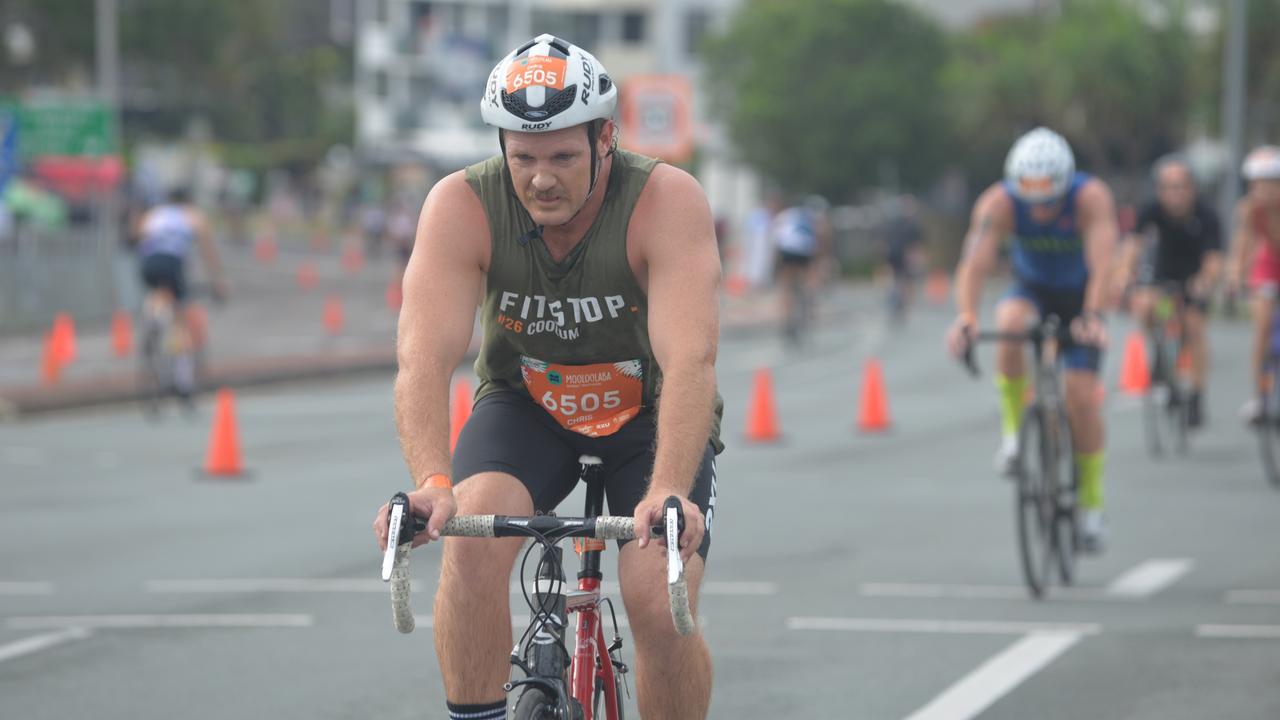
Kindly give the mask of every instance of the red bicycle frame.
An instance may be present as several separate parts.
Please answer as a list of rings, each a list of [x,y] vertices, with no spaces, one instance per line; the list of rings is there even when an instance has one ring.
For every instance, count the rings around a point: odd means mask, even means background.
[[[578,613],[578,622],[575,637],[575,648],[570,673],[571,683],[570,692],[583,708],[584,720],[593,720],[594,709],[593,696],[597,681],[600,681],[604,700],[604,720],[618,720],[616,680],[613,664],[608,652],[599,610],[600,590],[599,556],[605,544],[597,539],[574,544],[583,559],[583,568],[579,575],[578,591],[566,594],[566,611]]]

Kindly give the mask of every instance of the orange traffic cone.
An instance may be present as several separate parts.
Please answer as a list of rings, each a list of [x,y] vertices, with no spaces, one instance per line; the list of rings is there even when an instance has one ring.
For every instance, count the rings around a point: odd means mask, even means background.
[[[471,413],[472,405],[472,392],[469,381],[464,377],[458,379],[453,388],[453,396],[451,401],[450,418],[450,447],[451,451],[455,448],[460,433]]]
[[[55,350],[52,331],[45,334],[43,350],[41,360],[41,382],[45,385],[54,385],[61,379],[62,365],[59,361]]]
[[[1123,392],[1133,395],[1140,395],[1146,393],[1150,385],[1150,374],[1143,335],[1140,331],[1133,330],[1128,337],[1122,361],[1121,373],[1119,381],[1119,389]]]
[[[308,291],[315,288],[318,283],[318,272],[313,261],[305,261],[298,266],[296,279],[298,285],[303,291]]]
[[[388,283],[385,293],[385,299],[388,309],[393,312],[398,312],[402,306],[403,300],[403,290],[401,284],[396,278],[392,278]]]
[[[263,234],[255,241],[254,254],[259,263],[265,265],[270,265],[276,260],[278,253],[278,246],[275,237],[269,234]]]
[[[746,277],[740,273],[732,273],[725,279],[725,290],[727,295],[731,297],[741,297],[746,294],[749,287],[749,283]]]
[[[323,323],[326,330],[330,335],[337,335],[342,332],[344,324],[344,312],[341,298],[335,295],[327,298],[325,304],[323,314]]]
[[[934,271],[929,276],[927,280],[925,289],[927,299],[933,304],[938,305],[942,305],[947,302],[949,291],[949,279],[946,273],[939,271]]]
[[[128,357],[132,351],[132,341],[133,337],[132,320],[130,314],[123,310],[117,310],[113,315],[111,326],[111,338],[113,354],[117,357]]]
[[[771,442],[779,440],[781,436],[779,429],[773,394],[771,374],[766,367],[755,372],[747,419],[746,438],[752,442]]]
[[[203,474],[208,477],[241,477],[245,472],[241,459],[234,409],[234,398],[231,389],[223,388],[217,392],[214,418]]]
[[[77,355],[74,322],[70,314],[65,312],[60,312],[55,316],[51,331],[51,338],[55,361],[61,366],[65,366],[74,360]]]
[[[890,426],[888,407],[880,363],[877,359],[871,358],[865,363],[861,402],[861,409],[857,427],[864,432],[878,432],[887,430]]]
[[[342,266],[348,273],[353,274],[357,273],[364,267],[364,255],[358,243],[348,243],[345,247],[342,256]]]

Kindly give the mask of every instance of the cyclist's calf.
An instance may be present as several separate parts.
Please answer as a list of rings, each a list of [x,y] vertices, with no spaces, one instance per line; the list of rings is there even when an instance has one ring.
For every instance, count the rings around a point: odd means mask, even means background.
[[[636,647],[636,675],[640,716],[679,720],[699,720],[706,717],[711,687],[711,662],[709,652],[700,632],[681,637],[674,629],[665,583],[657,581],[665,576],[666,560],[661,548],[655,543],[642,551],[635,543],[628,543],[620,552],[619,571],[623,599]],[[703,560],[696,555],[684,566],[689,589],[691,611],[697,616],[699,590],[704,568]]]
[[[1092,453],[1102,449],[1104,437],[1104,429],[1101,409],[1100,382],[1097,372],[1085,370],[1068,370],[1064,373],[1065,403],[1076,453]]]
[[[523,543],[521,538],[496,540],[473,538],[448,538],[444,544],[441,573],[434,610],[434,624],[436,648],[448,701],[462,704],[480,704],[505,699],[503,687],[509,676],[508,656],[513,642],[511,623],[509,584],[515,559]],[[486,473],[471,477],[458,485],[456,492],[459,515],[489,514],[532,515],[533,504],[524,486],[513,477],[502,473]]]

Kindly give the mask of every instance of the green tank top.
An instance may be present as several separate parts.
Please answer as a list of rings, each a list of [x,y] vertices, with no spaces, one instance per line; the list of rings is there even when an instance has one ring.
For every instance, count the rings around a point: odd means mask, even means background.
[[[534,223],[509,186],[500,155],[466,168],[465,178],[480,199],[490,227],[492,252],[481,310],[482,345],[474,367],[480,382],[476,398],[501,390],[513,390],[528,394],[565,427],[591,437],[611,434],[639,413],[654,408],[661,391],[662,375],[649,343],[647,299],[629,265],[626,249],[627,228],[638,197],[658,161],[625,151],[616,151],[600,212],[584,237],[561,262],[556,262],[540,238],[530,236]],[[718,434],[723,403],[717,394],[711,441],[717,453],[723,448]]]

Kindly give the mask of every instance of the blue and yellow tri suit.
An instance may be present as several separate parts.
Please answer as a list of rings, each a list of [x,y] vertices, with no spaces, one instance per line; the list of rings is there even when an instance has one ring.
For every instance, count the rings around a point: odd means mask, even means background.
[[[1084,240],[1078,226],[1077,201],[1079,190],[1092,177],[1084,173],[1076,173],[1063,199],[1060,213],[1053,221],[1044,224],[1036,222],[1031,215],[1029,203],[1018,199],[1007,180],[1003,185],[1013,204],[1015,219],[1011,256],[1015,281],[1001,299],[1020,298],[1033,304],[1040,315],[1055,314],[1066,324],[1082,313],[1089,276],[1084,249]],[[1101,362],[1101,353],[1097,348],[1079,346],[1069,340],[1063,343],[1062,355],[1065,366],[1072,369],[1097,372]]]

